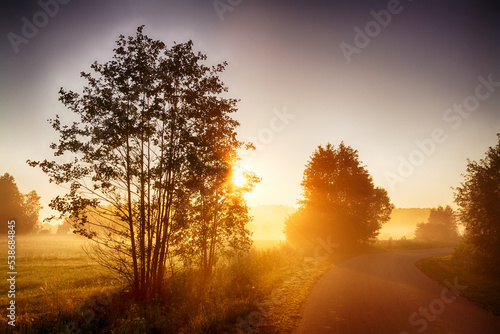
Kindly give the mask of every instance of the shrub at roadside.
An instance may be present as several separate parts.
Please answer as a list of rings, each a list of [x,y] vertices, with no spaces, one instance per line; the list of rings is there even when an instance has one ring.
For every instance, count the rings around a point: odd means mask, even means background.
[[[483,158],[478,161],[468,161],[464,181],[455,190],[455,201],[459,206],[460,219],[465,227],[465,237],[454,256],[457,261],[461,262],[461,265],[470,270],[474,270],[480,273],[485,273],[500,278],[500,269],[498,265],[498,259],[500,255],[500,134],[497,134],[498,142],[495,147],[490,147]]]

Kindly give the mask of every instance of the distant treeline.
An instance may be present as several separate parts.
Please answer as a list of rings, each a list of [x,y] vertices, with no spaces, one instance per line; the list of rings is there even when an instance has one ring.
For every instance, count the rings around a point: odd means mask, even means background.
[[[285,218],[296,210],[293,206],[285,205],[258,205],[250,209],[250,213],[254,218],[252,222],[248,224],[248,228],[253,234],[253,240],[278,240],[284,238],[283,230]],[[399,238],[406,236],[407,238],[412,237],[417,224],[427,221],[430,212],[430,208],[396,208],[392,211],[390,220],[382,226],[381,232],[379,236],[380,239]]]

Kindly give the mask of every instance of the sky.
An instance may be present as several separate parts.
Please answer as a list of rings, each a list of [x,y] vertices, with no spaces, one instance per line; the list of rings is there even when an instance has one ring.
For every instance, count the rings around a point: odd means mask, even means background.
[[[207,54],[210,66],[227,60],[228,66],[221,77],[229,89],[229,96],[240,99],[235,117],[241,124],[238,130],[238,139],[254,142],[257,151],[242,153],[243,165],[261,177],[262,181],[247,198],[250,205],[273,204],[295,205],[302,194],[300,186],[305,164],[318,145],[345,143],[358,151],[360,159],[373,177],[375,185],[387,189],[392,202],[398,207],[431,207],[453,204],[453,187],[459,186],[468,158],[475,160],[482,158],[488,147],[496,144],[500,126],[500,11],[486,1],[444,1],[404,0],[379,1],[165,0],[55,0],[23,1],[8,0],[2,3],[0,30],[0,173],[12,173],[22,193],[35,189],[41,197],[43,218],[49,215],[48,204],[51,198],[66,190],[48,182],[48,178],[41,170],[27,166],[26,160],[51,159],[50,143],[57,141],[57,135],[46,120],[58,114],[71,120],[71,115],[58,100],[59,87],[80,91],[85,83],[79,76],[81,71],[88,71],[91,63],[108,61],[119,35],[134,35],[138,26],[145,24],[145,34],[168,44],[193,40],[195,49]]]

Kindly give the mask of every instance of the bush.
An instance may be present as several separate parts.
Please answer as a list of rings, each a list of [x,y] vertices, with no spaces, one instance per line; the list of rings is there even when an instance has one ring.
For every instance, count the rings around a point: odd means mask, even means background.
[[[469,235],[465,235],[462,240],[456,248],[452,258],[463,269],[476,274],[485,274],[491,276],[496,276],[500,278],[500,268],[495,265],[490,265],[496,261],[496,260],[492,254],[477,246],[471,239]]]
[[[496,269],[500,255],[500,134],[497,134],[498,142],[496,146],[488,148],[484,158],[477,161],[468,161],[464,181],[455,190],[455,202],[459,207],[460,218],[465,228],[466,239],[461,246],[460,253],[457,253],[456,258],[473,268],[498,275],[500,270]]]

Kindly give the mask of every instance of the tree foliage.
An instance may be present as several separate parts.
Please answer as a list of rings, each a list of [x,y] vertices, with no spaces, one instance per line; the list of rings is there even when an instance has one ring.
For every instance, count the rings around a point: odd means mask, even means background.
[[[204,180],[204,185],[197,184],[193,192],[191,209],[189,234],[185,240],[182,254],[185,262],[189,263],[196,262],[206,277],[210,276],[217,262],[221,255],[236,255],[242,252],[248,251],[251,245],[250,233],[246,226],[251,219],[243,196],[245,192],[249,192],[260,179],[253,173],[245,172],[246,183],[242,185],[235,184],[232,176],[221,174],[218,179],[209,177],[197,178],[197,180]],[[234,168],[229,173],[234,174]]]
[[[301,184],[303,191],[303,198],[300,202],[300,208],[285,221],[285,234],[290,242],[308,248],[312,248],[318,243],[317,239],[330,237],[332,241],[345,246],[368,242],[377,236],[383,223],[388,221],[393,207],[385,189],[375,187],[371,177],[366,169],[359,160],[357,151],[342,143],[336,148],[328,143],[325,147],[319,146],[312,155],[306,166]]]
[[[495,147],[490,147],[487,151],[484,158],[477,161],[468,160],[466,172],[463,176],[464,180],[459,187],[455,188],[455,203],[459,205],[460,220],[465,225],[465,230],[466,242],[470,244],[468,248],[474,254],[464,254],[464,255],[473,257],[476,261],[482,263],[486,267],[495,268],[500,254],[500,134],[497,134],[498,142]]]
[[[415,238],[419,240],[430,241],[457,241],[459,237],[457,224],[453,209],[449,206],[444,207],[440,206],[436,208],[431,208],[427,222],[417,224],[415,231]]]
[[[16,220],[16,233],[21,234],[26,234],[36,232],[39,228],[39,212],[42,207],[39,202],[40,198],[34,190],[24,195],[20,192],[13,176],[6,172],[0,179],[0,233],[4,234],[8,232],[7,222],[11,220]]]
[[[238,160],[235,152],[245,144],[237,140],[235,128],[240,124],[229,116],[236,111],[237,100],[221,97],[227,90],[218,75],[225,70],[226,63],[210,67],[205,65],[206,56],[193,51],[193,42],[175,44],[169,48],[161,41],[151,39],[143,33],[143,27],[139,27],[135,36],[128,37],[120,36],[112,60],[102,64],[95,62],[91,67],[93,73],[81,73],[82,77],[88,82],[81,93],[60,89],[60,101],[80,119],[71,125],[63,125],[58,115],[51,123],[60,136],[59,142],[52,144],[56,156],[67,155],[73,158],[70,162],[60,163],[54,161],[28,162],[33,166],[40,166],[53,183],[70,185],[67,195],[53,199],[50,206],[72,221],[76,231],[95,241],[96,253],[104,264],[130,278],[137,299],[149,299],[161,292],[167,269],[185,245],[193,241],[196,234],[190,230],[200,215],[233,232],[231,225],[220,220],[229,219],[237,207],[243,223],[247,221],[244,198],[236,196],[232,206],[221,206],[221,192]],[[217,215],[206,216],[205,207],[218,208]],[[236,230],[245,237],[248,233],[240,224]],[[222,241],[218,228],[214,243]]]

